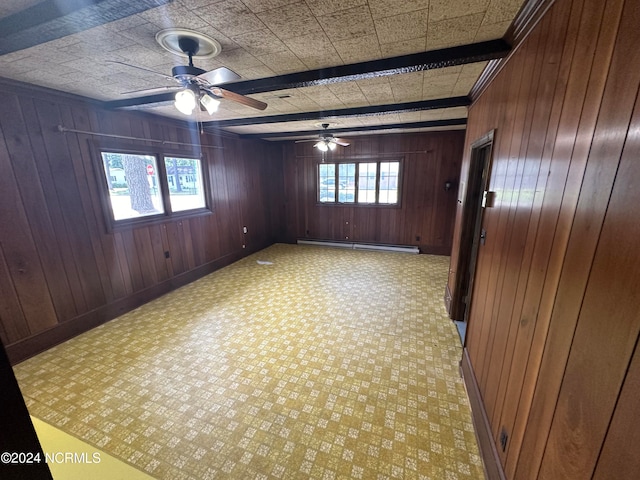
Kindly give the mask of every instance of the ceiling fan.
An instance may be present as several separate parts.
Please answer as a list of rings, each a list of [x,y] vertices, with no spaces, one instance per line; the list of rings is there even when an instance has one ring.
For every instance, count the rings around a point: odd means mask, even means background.
[[[329,150],[335,150],[336,146],[339,145],[345,147],[350,145],[350,143],[343,140],[335,137],[327,131],[329,124],[324,122],[322,125],[323,130],[320,132],[319,139],[309,139],[299,140],[294,143],[315,142],[314,147],[319,149],[320,151],[325,152]]]
[[[175,82],[179,85],[153,88],[122,93],[126,94],[142,94],[143,96],[127,99],[127,106],[148,104],[149,100],[145,95],[164,91],[169,93],[169,97],[155,101],[172,100],[171,96],[175,91],[174,105],[183,114],[190,115],[199,104],[201,110],[205,110],[211,115],[216,112],[220,103],[219,99],[227,99],[262,111],[267,107],[266,103],[222,88],[218,86],[241,78],[238,74],[225,67],[216,68],[210,71],[206,71],[193,65],[193,57],[197,55],[204,41],[205,47],[212,47],[216,54],[221,50],[218,43],[196,32],[182,30],[177,33],[172,31],[165,34],[165,31],[159,32],[156,38],[163,47],[172,52],[188,57],[188,65],[180,65],[173,67],[171,76],[142,67],[118,61],[108,61],[148,72]],[[210,42],[215,42],[216,47]]]

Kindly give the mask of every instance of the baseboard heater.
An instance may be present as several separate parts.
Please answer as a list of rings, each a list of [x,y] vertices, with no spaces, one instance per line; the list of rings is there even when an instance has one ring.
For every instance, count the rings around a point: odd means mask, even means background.
[[[337,242],[317,240],[303,240],[299,239],[296,243],[300,244],[325,246],[358,250],[367,250],[384,251],[419,254],[419,248],[414,246],[391,245],[377,244],[368,244],[345,242]]]

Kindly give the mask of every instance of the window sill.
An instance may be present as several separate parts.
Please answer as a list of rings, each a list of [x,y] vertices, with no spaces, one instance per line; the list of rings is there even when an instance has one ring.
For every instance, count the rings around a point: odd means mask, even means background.
[[[196,209],[182,212],[173,213],[169,215],[165,214],[161,214],[124,220],[112,221],[108,232],[116,232],[125,231],[141,227],[146,227],[165,224],[169,222],[176,221],[185,220],[198,217],[211,215],[215,212],[207,208]]]
[[[383,204],[361,203],[355,203],[333,202],[320,202],[316,201],[316,206],[321,207],[344,207],[367,208],[388,208],[397,209],[401,208],[401,204]]]

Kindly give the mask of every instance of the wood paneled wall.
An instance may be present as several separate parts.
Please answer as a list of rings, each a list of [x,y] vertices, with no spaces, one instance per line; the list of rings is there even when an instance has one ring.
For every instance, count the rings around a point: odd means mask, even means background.
[[[439,132],[374,136],[358,136],[350,139],[351,145],[327,154],[326,162],[349,160],[402,160],[401,207],[369,206],[318,205],[316,188],[317,165],[321,160],[320,152],[313,147],[313,143],[286,144],[284,151],[284,181],[286,232],[286,239],[290,242],[305,238],[340,241],[349,241],[420,246],[421,252],[446,255],[450,254],[464,135],[463,131]],[[444,186],[447,181],[453,182],[453,189],[445,191]]]
[[[480,248],[467,335],[466,348],[498,457],[507,479],[542,479],[637,478],[640,459],[638,452],[640,368],[639,334],[640,330],[640,252],[637,247],[640,230],[640,103],[637,98],[640,84],[640,3],[634,0],[557,0],[470,109],[462,177],[467,175],[471,142],[496,128],[490,188],[497,193],[496,207],[484,209],[483,226],[487,230],[486,244]],[[456,266],[461,213],[464,205],[458,207],[451,266]],[[451,271],[449,287],[454,288],[456,271]],[[507,437],[504,452],[499,441],[503,432]]]
[[[172,289],[270,244],[282,233],[283,225],[278,208],[269,207],[282,205],[282,177],[281,146],[208,134],[202,136],[202,144],[220,147],[202,149],[210,175],[213,213],[167,220],[156,224],[107,232],[97,184],[101,163],[89,146],[94,136],[56,131],[58,126],[104,134],[197,143],[199,135],[183,123],[133,113],[105,111],[73,98],[33,88],[23,88],[8,82],[0,84],[0,202],[2,227],[0,234],[0,335],[10,357],[15,362],[99,324]],[[145,142],[125,140],[126,145],[144,146]],[[248,233],[243,235],[242,226],[248,226]],[[170,251],[170,258],[165,258],[164,251]]]

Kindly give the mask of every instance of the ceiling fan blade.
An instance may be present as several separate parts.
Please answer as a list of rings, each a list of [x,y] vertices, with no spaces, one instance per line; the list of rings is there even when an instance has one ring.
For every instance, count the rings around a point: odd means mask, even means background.
[[[208,84],[212,86],[219,85],[230,82],[238,80],[241,78],[238,74],[231,70],[225,67],[221,67],[201,74],[196,77],[199,79],[205,80]]]
[[[213,87],[208,90],[216,96],[231,100],[244,105],[260,110],[266,110],[267,104],[261,101],[239,94],[217,87]]]
[[[142,67],[118,61],[108,60],[105,61],[108,63],[113,63],[122,65],[140,70],[160,76],[168,80],[173,81],[177,81],[174,77],[149,69]]]
[[[330,140],[330,141],[338,145],[345,147],[350,145],[350,143],[338,138],[334,138]]]
[[[316,138],[314,139],[308,139],[296,140],[294,143],[314,142],[318,142],[318,139]]]
[[[162,87],[158,87],[154,88],[137,90],[124,92],[120,93],[123,95],[134,94],[148,94],[164,92],[171,91],[176,91],[184,87],[180,86],[166,86]]]

